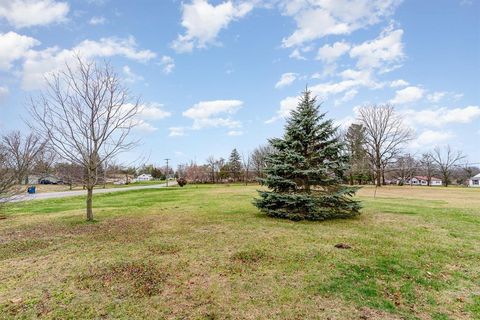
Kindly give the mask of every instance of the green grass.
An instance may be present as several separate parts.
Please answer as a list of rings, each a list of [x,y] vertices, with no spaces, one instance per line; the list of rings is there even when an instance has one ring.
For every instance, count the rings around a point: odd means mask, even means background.
[[[294,222],[262,216],[251,203],[257,186],[215,186],[205,185],[121,192],[95,196],[96,223],[85,223],[83,197],[20,203],[6,207],[5,219],[0,220],[0,319],[20,318],[73,319],[90,318],[133,319],[138,318],[199,319],[480,319],[480,190],[460,189],[395,187],[379,189],[374,200],[372,187],[363,188],[358,195],[364,204],[363,215],[354,219],[319,222]],[[334,248],[336,243],[347,243],[351,249]]]

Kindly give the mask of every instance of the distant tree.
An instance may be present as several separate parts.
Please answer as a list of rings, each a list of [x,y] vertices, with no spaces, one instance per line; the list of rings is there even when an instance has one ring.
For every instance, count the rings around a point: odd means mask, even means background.
[[[343,150],[344,146],[338,137],[332,120],[324,120],[325,114],[320,114],[315,98],[311,98],[311,92],[306,90],[300,100],[297,108],[291,112],[290,117],[287,121],[283,138],[270,139],[271,144],[276,150],[267,157],[266,178],[260,180],[269,190],[259,192],[261,198],[253,200],[255,205],[269,216],[299,220],[305,219],[312,220],[319,220],[351,217],[359,214],[360,203],[352,198],[358,188],[341,185],[348,166],[348,157]]]
[[[158,179],[163,180],[167,177],[165,175],[160,168],[153,167],[151,171],[151,174],[153,179]]]
[[[249,181],[251,168],[251,158],[249,153],[242,153],[242,158],[241,156],[242,162],[242,169],[244,177],[244,181],[245,185],[247,185]]]
[[[18,185],[18,172],[15,167],[13,160],[10,156],[9,152],[1,140],[0,142],[0,214],[4,204],[8,202],[12,199],[12,196],[20,192]]]
[[[76,164],[69,163],[65,162],[55,164],[54,171],[58,178],[70,187],[70,190],[72,190],[74,185],[83,185],[84,178],[85,172],[83,167]]]
[[[137,169],[138,174],[148,174],[152,175],[152,173],[155,168],[156,167],[152,164],[142,164],[144,165],[140,166],[138,170]]]
[[[273,147],[269,144],[265,144],[267,145],[262,145],[254,149],[250,157],[253,169],[256,176],[260,178],[264,177],[263,169],[264,170],[266,166],[266,157],[274,151]]]
[[[231,174],[230,165],[224,161],[219,165],[218,179],[222,181],[223,182],[229,178]]]
[[[54,168],[56,161],[57,156],[55,152],[50,148],[46,145],[38,154],[32,171],[33,174],[37,174],[41,177],[45,177],[49,175],[54,173]]]
[[[365,130],[362,124],[353,123],[349,127],[345,135],[346,148],[350,158],[350,168],[348,172],[350,184],[353,185],[356,181],[360,184],[364,183],[368,179],[370,170],[369,165],[369,161],[367,152],[365,148],[366,143]]]
[[[376,186],[381,186],[384,179],[385,169],[388,165],[401,151],[406,142],[410,141],[413,136],[412,131],[403,123],[403,119],[395,113],[394,106],[388,105],[379,105],[365,106],[359,109],[359,119],[365,130],[366,150],[375,169]]]
[[[423,154],[419,162],[421,170],[427,179],[427,186],[431,186],[431,181],[436,171],[437,166],[436,165],[434,161],[431,153],[428,152]]]
[[[450,177],[452,169],[458,165],[459,161],[466,157],[459,151],[455,151],[451,149],[450,145],[448,145],[443,148],[437,146],[434,150],[432,154],[432,159],[437,165],[442,176],[443,183],[446,188],[450,183]]]
[[[99,171],[109,159],[113,159],[120,153],[131,149],[136,145],[136,141],[129,141],[130,131],[139,122],[136,118],[139,110],[139,101],[130,99],[128,89],[123,86],[120,78],[108,63],[100,64],[77,57],[75,64],[68,64],[60,71],[52,73],[51,77],[47,78],[47,89],[42,92],[38,101],[32,101],[30,111],[33,119],[32,126],[35,130],[37,136],[50,144],[55,151],[63,160],[83,167],[85,173],[84,178],[84,184],[87,190],[86,205],[86,216],[89,221],[93,221],[93,189],[99,179]]]
[[[208,166],[210,170],[211,180],[212,184],[216,182],[216,174],[218,162],[215,158],[215,157],[211,155],[211,156],[208,157],[206,161]]]
[[[228,165],[229,163],[229,171],[230,169],[231,176],[234,181],[239,181],[242,168],[241,157],[237,149],[233,149],[230,155]]]
[[[133,176],[137,174],[137,168],[133,166],[131,166],[127,167],[121,168],[120,172],[125,175],[125,184],[129,184],[130,182],[130,176]]]
[[[396,175],[402,185],[411,180],[415,174],[417,167],[417,161],[409,154],[405,154],[397,157],[395,162],[394,171]]]
[[[20,131],[14,131],[3,136],[2,135],[2,140],[5,152],[9,159],[16,176],[18,184],[27,183],[28,176],[37,163],[38,157],[45,148],[46,144],[44,139],[33,133],[23,136]]]

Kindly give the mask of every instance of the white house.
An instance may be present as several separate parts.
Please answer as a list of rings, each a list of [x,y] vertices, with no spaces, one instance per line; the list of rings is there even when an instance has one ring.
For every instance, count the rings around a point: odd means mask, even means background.
[[[138,176],[135,179],[135,181],[151,181],[153,179],[151,174],[142,174]]]
[[[469,187],[480,187],[480,173],[478,174],[473,177],[469,179]]]
[[[427,186],[428,184],[428,178],[425,176],[415,176],[409,181],[407,181],[407,184],[414,185]],[[430,181],[431,181],[430,185],[433,186],[442,186],[442,180],[438,178],[432,177],[431,177]]]

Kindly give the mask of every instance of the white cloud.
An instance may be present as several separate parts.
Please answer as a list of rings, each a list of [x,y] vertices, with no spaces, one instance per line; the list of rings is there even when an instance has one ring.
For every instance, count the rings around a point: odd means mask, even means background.
[[[22,59],[32,47],[40,44],[40,42],[34,38],[18,34],[11,31],[5,34],[0,33],[0,70],[9,70],[12,66],[12,64],[15,60]]]
[[[135,38],[132,35],[127,38],[118,38],[114,37],[106,38],[102,38],[98,41],[89,40],[85,40],[75,47],[73,51],[77,52],[87,57],[110,57],[116,55],[120,55],[130,59],[142,62],[146,62],[156,57],[155,53],[149,50],[138,50]]]
[[[212,101],[203,101],[196,104],[184,112],[183,113],[184,116],[194,119],[199,118],[206,118],[222,113],[226,113],[233,114],[242,106],[243,102],[239,100],[214,100]]]
[[[390,87],[394,88],[399,87],[404,87],[409,85],[410,84],[406,81],[402,79],[397,79],[399,80],[394,80],[390,82]]]
[[[283,47],[289,47],[296,46],[329,35],[334,35],[349,34],[354,31],[378,23],[386,17],[390,16],[401,2],[400,0],[338,0],[334,1],[282,0],[280,4],[284,15],[291,16],[295,19],[298,28],[288,37],[283,39]]]
[[[372,72],[369,70],[359,70],[347,69],[338,74],[343,80],[336,82],[328,82],[320,83],[308,88],[316,96],[318,96],[321,100],[325,100],[330,96],[334,96],[339,94],[343,94],[343,97],[335,101],[337,105],[350,100],[354,98],[358,92],[358,87],[367,87],[373,89],[377,89],[382,87],[382,83],[378,83],[372,79]],[[298,103],[298,97],[287,97],[280,102],[280,107],[275,116],[265,122],[266,123],[272,123],[279,119],[287,117],[290,113],[290,111],[296,107]]]
[[[347,131],[351,124],[356,123],[357,121],[355,118],[349,115],[350,116],[347,116],[338,120],[335,120],[334,123],[335,126],[341,128],[339,129],[343,130]]]
[[[318,53],[316,59],[321,60],[326,63],[332,63],[336,60],[341,56],[349,51],[351,45],[347,43],[342,41],[343,42],[336,42],[332,45],[327,44],[318,49]]]
[[[350,57],[357,58],[357,67],[361,69],[380,69],[384,73],[392,70],[396,68],[396,64],[400,63],[404,58],[403,44],[402,42],[403,30],[399,29],[395,30],[391,26],[382,31],[379,37],[373,40],[365,42],[361,44],[353,46],[350,52]]]
[[[98,41],[89,40],[85,40],[76,46],[70,49],[61,49],[57,47],[51,47],[41,51],[29,50],[25,55],[25,60],[23,66],[23,75],[22,84],[23,88],[27,90],[41,88],[44,82],[44,77],[50,72],[59,70],[67,63],[73,61],[76,53],[85,58],[90,59],[98,57],[110,57],[118,55],[133,60],[141,62],[146,62],[156,57],[155,53],[149,50],[139,50],[133,37],[127,38],[102,38]]]
[[[232,130],[228,132],[228,135],[231,136],[239,136],[243,135],[243,131],[233,130]]]
[[[410,143],[410,148],[431,148],[437,145],[442,144],[454,137],[454,134],[451,132],[440,131],[428,130],[424,130],[419,136]]]
[[[210,4],[205,0],[194,0],[190,3],[182,5],[182,25],[186,30],[185,34],[179,35],[176,40],[172,42],[172,48],[178,52],[189,52],[196,48],[204,48],[208,45],[215,44],[218,33],[229,25],[232,21],[237,20],[243,17],[252,10],[253,6],[250,2],[246,2],[235,4],[231,1],[223,2],[215,6]]]
[[[358,70],[349,69],[342,71],[339,75],[344,79],[338,82],[330,82],[320,83],[309,88],[315,96],[316,95],[323,99],[325,99],[330,96],[342,93],[355,88],[362,87],[377,88],[382,85],[376,82],[372,78],[371,72],[367,70]],[[351,95],[354,93],[352,91]]]
[[[418,87],[412,86],[410,86],[400,90],[397,90],[395,96],[390,102],[394,104],[403,104],[412,102],[417,101],[423,97],[424,93],[424,89]]]
[[[429,109],[417,111],[413,110],[407,110],[403,112],[409,123],[414,123],[426,126],[430,126],[439,127],[447,124],[458,123],[469,123],[479,118],[480,118],[480,106],[468,106],[464,108],[445,108]]]
[[[146,120],[158,120],[166,118],[172,115],[171,114],[171,113],[162,109],[164,105],[157,103],[153,103],[146,105],[144,104],[140,105],[139,110],[139,115],[140,117],[145,119]]]
[[[2,86],[0,86],[0,99],[6,96],[7,94],[8,96],[9,91],[8,87]]]
[[[193,119],[192,129],[196,130],[209,127],[218,127],[237,128],[241,127],[241,122],[231,119],[230,116],[238,111],[243,106],[243,102],[239,100],[214,100],[212,101],[204,101],[200,102],[183,112],[183,116]]]
[[[275,84],[275,88],[281,88],[289,85],[293,83],[297,78],[298,74],[296,73],[284,73],[283,75],[282,73],[280,80]]]
[[[148,121],[156,120],[160,120],[170,116],[171,113],[162,109],[164,105],[157,103],[150,103],[148,104],[141,104],[138,106],[138,110],[133,120],[133,124],[137,130],[148,132],[152,132],[158,130],[158,129]],[[121,107],[125,110],[130,110],[134,105],[130,103],[126,103]]]
[[[133,127],[137,130],[147,132],[153,132],[159,130],[151,124],[142,119],[135,119],[135,127]]]
[[[293,97],[288,97],[280,101],[280,107],[275,116],[270,119],[265,121],[266,125],[274,122],[282,118],[286,118],[290,115],[291,111],[295,109],[297,107],[299,99],[298,97],[295,97],[291,96]]]
[[[350,89],[352,90],[347,91],[342,98],[335,100],[335,103],[334,103],[336,106],[346,102],[350,101],[358,94],[358,90],[354,89]]]
[[[175,66],[175,63],[173,58],[169,56],[164,56],[166,55],[162,56],[161,60],[159,64],[163,67],[163,72],[166,74],[170,74],[173,70]]]
[[[289,57],[293,59],[302,60],[306,60],[306,58],[302,55],[300,50],[297,48],[295,49],[290,53]]]
[[[170,127],[169,130],[170,131],[169,136],[173,137],[178,136],[184,136],[185,134],[185,128],[183,127]]]
[[[0,18],[6,19],[8,23],[16,28],[20,28],[47,25],[53,23],[64,22],[69,11],[69,6],[67,2],[61,2],[53,0],[2,0],[0,3]]]
[[[436,103],[440,101],[442,99],[447,95],[447,92],[435,92],[431,94],[429,94],[427,95],[427,99],[431,102]]]
[[[101,16],[96,16],[94,17],[93,17],[89,20],[89,24],[94,26],[101,25],[105,24],[106,22],[107,21],[105,17]]]
[[[133,83],[138,81],[142,81],[143,79],[143,77],[138,75],[133,72],[129,66],[125,65],[122,69],[122,70],[124,74],[125,75],[124,80],[129,83]]]

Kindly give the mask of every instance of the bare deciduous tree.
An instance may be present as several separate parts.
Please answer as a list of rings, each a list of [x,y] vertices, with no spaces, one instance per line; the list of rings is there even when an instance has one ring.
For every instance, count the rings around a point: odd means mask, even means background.
[[[64,70],[54,73],[47,81],[47,88],[41,95],[38,101],[32,101],[30,110],[34,120],[32,126],[40,136],[48,141],[58,155],[69,163],[81,166],[85,173],[83,182],[87,190],[86,208],[87,220],[92,221],[93,217],[92,203],[93,199],[93,189],[97,182],[99,170],[108,159],[112,159],[122,151],[130,150],[137,142],[127,140],[131,130],[137,123],[136,119],[139,109],[139,103],[138,98],[131,104],[128,90],[123,86],[119,77],[108,63],[97,64],[96,62],[87,61],[78,56],[75,63],[66,65]]]
[[[250,153],[246,153],[246,154],[242,152],[242,157],[241,155],[242,161],[242,167],[244,175],[244,181],[245,185],[248,185],[249,178],[251,166],[252,166],[252,162]]]
[[[440,172],[442,175],[443,184],[447,188],[450,182],[450,177],[452,169],[456,167],[459,161],[466,157],[459,151],[453,151],[449,144],[443,148],[437,146],[434,150],[432,154],[432,159],[438,166]]]
[[[274,152],[274,148],[269,144],[265,144],[267,145],[262,145],[254,149],[251,155],[251,163],[257,177],[263,177],[263,171],[266,166],[266,159],[268,155]]]
[[[17,184],[18,180],[17,173],[11,160],[9,153],[3,143],[0,142],[0,208],[5,203],[16,193],[17,189]]]
[[[416,171],[417,167],[417,162],[414,157],[413,158],[410,154],[407,154],[399,156],[396,159],[395,166],[395,170],[394,170],[402,185],[406,183],[407,181],[411,181]]]
[[[18,184],[26,183],[28,176],[36,164],[39,156],[45,149],[45,142],[38,136],[33,133],[23,136],[20,131],[14,131],[3,136],[2,138],[4,149],[14,171],[17,179]]]
[[[431,182],[432,178],[435,173],[436,169],[436,165],[434,161],[431,153],[424,153],[423,155],[422,153],[422,157],[420,160],[420,167],[427,179],[427,186],[431,186]]]
[[[213,183],[217,182],[216,181],[217,161],[213,155],[210,155],[206,160],[206,162],[210,170],[211,178],[211,182]]]
[[[403,119],[395,113],[394,106],[388,105],[380,105],[366,106],[359,109],[359,119],[365,130],[365,136],[366,150],[370,158],[375,171],[376,186],[381,186],[384,175],[384,169],[401,151],[405,143],[412,139],[413,135],[412,131],[404,125]]]

